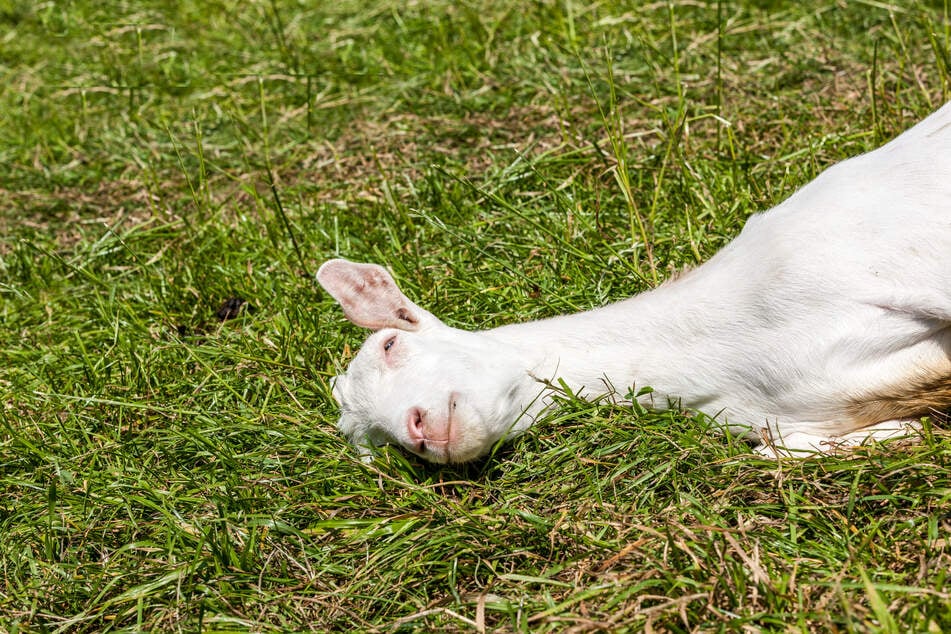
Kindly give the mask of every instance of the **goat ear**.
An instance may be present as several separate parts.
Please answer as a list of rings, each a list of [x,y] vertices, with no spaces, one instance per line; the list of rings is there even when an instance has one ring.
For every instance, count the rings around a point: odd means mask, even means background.
[[[341,259],[326,261],[318,270],[317,280],[323,287],[341,306],[346,317],[354,324],[374,330],[389,328],[411,331],[419,329],[423,321],[433,317],[412,302],[401,292],[388,272],[378,265],[356,263]]]

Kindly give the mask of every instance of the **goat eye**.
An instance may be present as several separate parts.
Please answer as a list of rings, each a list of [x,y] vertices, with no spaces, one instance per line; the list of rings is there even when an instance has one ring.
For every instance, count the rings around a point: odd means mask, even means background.
[[[384,351],[387,352],[392,348],[395,343],[396,336],[390,338],[384,343],[383,348]]]

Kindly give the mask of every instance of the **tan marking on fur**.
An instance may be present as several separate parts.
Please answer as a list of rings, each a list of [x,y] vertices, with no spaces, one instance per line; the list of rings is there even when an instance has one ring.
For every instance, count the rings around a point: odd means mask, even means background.
[[[951,410],[951,363],[946,363],[941,373],[929,372],[907,382],[877,391],[866,397],[853,400],[846,408],[846,413],[856,425],[857,429],[883,421],[918,418],[929,414]]]

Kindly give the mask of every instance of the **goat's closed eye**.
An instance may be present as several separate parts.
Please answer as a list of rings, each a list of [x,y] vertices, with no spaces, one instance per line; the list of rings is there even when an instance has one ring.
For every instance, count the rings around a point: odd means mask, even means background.
[[[397,337],[393,336],[386,340],[387,341],[383,344],[383,348],[384,352],[388,352],[393,346],[395,344],[396,338]]]

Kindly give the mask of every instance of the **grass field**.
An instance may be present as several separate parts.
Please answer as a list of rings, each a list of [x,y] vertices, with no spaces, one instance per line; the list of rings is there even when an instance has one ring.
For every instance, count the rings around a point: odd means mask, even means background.
[[[951,427],[938,417],[915,445],[869,447],[846,457],[773,463],[705,427],[703,420],[575,400],[482,464],[435,467],[390,449],[367,467],[338,434],[327,378],[340,370],[363,337],[313,281],[317,266],[334,255],[387,264],[408,294],[454,326],[483,327],[592,307],[652,287],[678,270],[701,262],[736,235],[749,215],[777,203],[834,161],[876,147],[951,98],[951,24],[948,1],[574,2],[194,0],[36,2],[0,0],[0,566],[0,630],[11,632],[194,631],[951,632]],[[233,297],[245,303],[222,321],[218,312]]]

